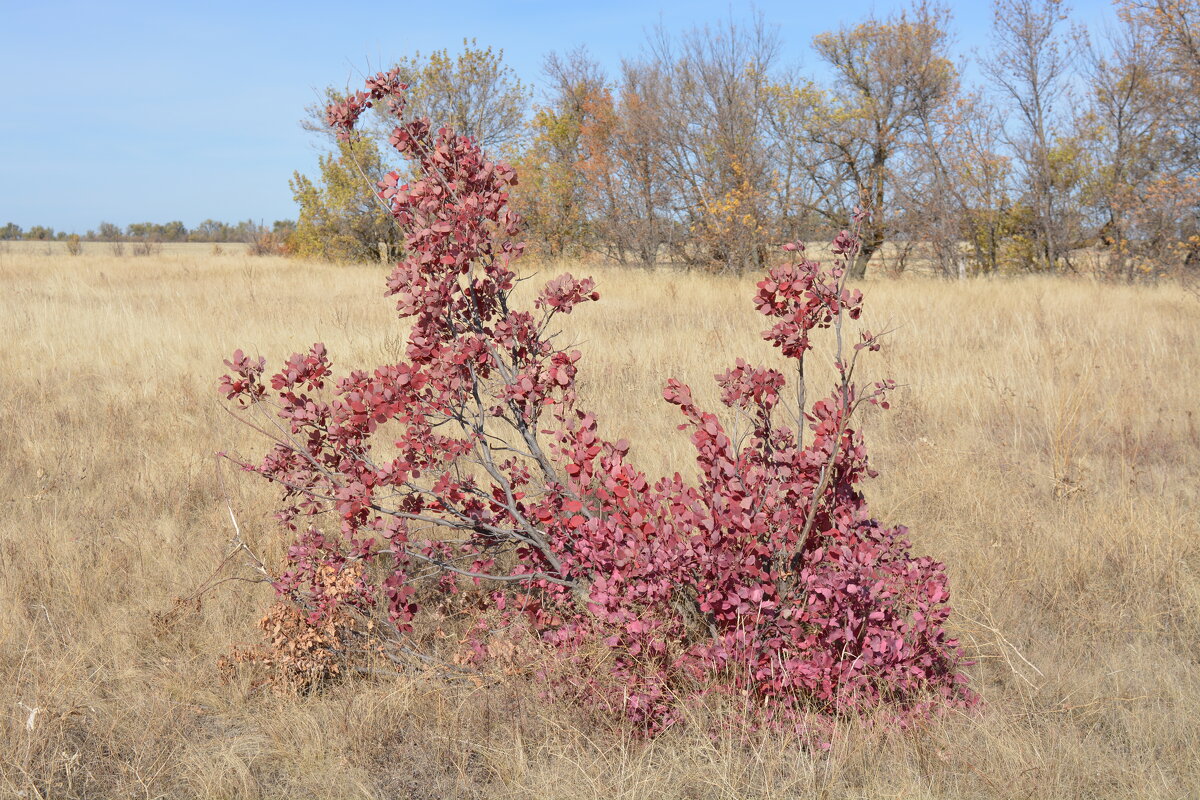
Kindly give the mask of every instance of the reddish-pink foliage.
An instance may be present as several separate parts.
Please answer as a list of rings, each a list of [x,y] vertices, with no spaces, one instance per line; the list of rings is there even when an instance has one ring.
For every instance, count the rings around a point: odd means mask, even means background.
[[[514,170],[487,160],[471,140],[402,116],[404,90],[395,73],[383,73],[327,113],[330,125],[347,137],[366,108],[384,99],[399,122],[390,141],[414,166],[418,179],[406,185],[393,173],[379,187],[406,236],[407,254],[387,280],[401,317],[413,319],[406,361],[335,378],[323,345],[293,356],[264,386],[264,362],[235,352],[220,389],[241,406],[270,409],[283,425],[262,462],[242,465],[285,487],[279,519],[295,538],[276,589],[318,621],[336,609],[386,607],[398,638],[411,634],[419,612],[415,584],[427,578],[453,593],[463,579],[492,586],[491,600],[500,616],[529,625],[543,646],[568,655],[598,644],[610,649],[607,675],[576,675],[574,691],[589,700],[613,703],[650,732],[670,725],[688,699],[714,692],[747,698],[758,722],[792,725],[813,712],[846,713],[886,706],[901,720],[921,715],[937,704],[970,705],[958,645],[942,628],[950,609],[943,565],[911,554],[903,527],[887,528],[870,517],[858,484],[872,472],[851,416],[864,401],[886,406],[887,380],[861,393],[851,381],[859,351],[879,349],[879,337],[864,332],[848,357],[841,355],[842,320],[859,317],[862,294],[844,288],[845,267],[860,247],[853,232],[838,234],[831,270],[802,257],[775,268],[759,283],[754,305],[775,323],[763,336],[802,365],[813,329],[836,328],[838,385],[803,413],[812,441],[777,422],[784,375],[743,362],[717,378],[725,404],[754,423],[744,440],[734,441],[714,414],[697,406],[688,387],[671,379],[663,396],[680,411],[697,453],[698,481],[689,483],[679,475],[651,480],[629,461],[630,443],[602,439],[595,416],[577,406],[578,351],[559,349],[551,332],[553,318],[599,296],[592,281],[563,275],[546,283],[528,312],[510,307],[522,221],[507,206]],[[361,564],[350,590],[327,595],[317,571]],[[487,636],[473,641],[476,658],[489,657]]]

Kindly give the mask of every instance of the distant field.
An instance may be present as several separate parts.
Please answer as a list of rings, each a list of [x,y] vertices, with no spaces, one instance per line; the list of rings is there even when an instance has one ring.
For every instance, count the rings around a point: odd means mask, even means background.
[[[902,258],[901,247],[893,242],[886,242],[870,263],[870,276],[918,276],[925,277],[935,275],[935,267],[922,248],[916,248]],[[204,259],[247,255],[248,245],[240,242],[214,244],[200,242],[158,243],[152,255],[177,258],[188,257]],[[0,257],[6,255],[50,258],[69,257],[65,241],[22,241],[0,241]],[[1076,250],[1071,254],[1077,274],[1085,276],[1102,273],[1107,267],[1107,252],[1093,248]],[[114,253],[114,242],[81,242],[83,256],[137,258],[135,251],[135,242],[116,243],[122,252]],[[828,258],[828,243],[823,240],[808,243],[810,257]],[[967,248],[965,241],[961,246]]]
[[[902,383],[891,411],[868,414],[864,430],[880,476],[867,490],[877,516],[910,527],[916,550],[948,562],[956,614],[951,625],[977,663],[968,673],[986,701],[983,711],[901,735],[845,728],[828,754],[813,754],[775,737],[711,738],[696,726],[650,741],[589,723],[571,709],[542,706],[530,685],[446,686],[431,678],[353,680],[311,697],[283,699],[220,682],[215,660],[235,643],[251,641],[271,590],[239,582],[223,583],[197,603],[175,604],[213,574],[232,530],[212,453],[226,448],[259,453],[263,445],[222,411],[214,385],[235,346],[275,361],[319,339],[341,370],[400,358],[404,334],[383,295],[383,267],[346,267],[245,256],[236,245],[164,245],[162,255],[113,257],[107,244],[86,244],[83,256],[68,257],[62,243],[0,244],[0,432],[0,797],[629,798],[1189,798],[1200,793],[1200,301],[1170,285],[1133,287],[1060,279],[867,282],[866,326],[898,329],[869,367]],[[632,458],[650,472],[692,472],[691,448],[660,393],[668,376],[689,381],[702,401],[717,405],[711,375],[739,357],[772,362],[749,300],[755,278],[594,268],[604,300],[574,313],[568,334],[584,351],[583,405],[597,410],[606,434],[635,441]],[[240,475],[225,473],[233,506],[248,540],[267,556],[279,556],[268,491]]]

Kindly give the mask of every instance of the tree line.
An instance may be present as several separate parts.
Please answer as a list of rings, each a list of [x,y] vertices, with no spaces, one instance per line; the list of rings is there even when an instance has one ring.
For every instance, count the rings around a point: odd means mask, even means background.
[[[1200,262],[1200,0],[1116,0],[1117,25],[1092,33],[1073,23],[1063,0],[994,0],[989,46],[969,61],[954,59],[950,7],[917,0],[904,8],[820,34],[810,44],[829,76],[821,81],[784,64],[779,32],[761,17],[745,25],[730,21],[677,33],[659,29],[611,74],[583,49],[546,56],[540,101],[503,61],[503,53],[465,42],[462,52],[409,57],[398,65],[412,87],[411,112],[474,136],[491,153],[515,163],[521,177],[513,201],[528,220],[534,245],[551,257],[596,253],[622,263],[650,266],[666,262],[723,270],[759,268],[781,242],[821,238],[844,226],[856,204],[872,209],[853,274],[863,275],[870,263],[898,272],[921,262],[950,277],[1016,271],[1071,272],[1090,268],[1128,279],[1186,269]],[[378,258],[381,242],[389,249],[401,246],[368,185],[395,167],[384,157],[387,131],[381,121],[365,140],[337,143],[312,179],[297,173],[291,185],[300,209],[293,249],[303,255],[351,259]],[[967,83],[968,62],[981,78]]]
[[[35,225],[26,230],[11,221],[0,228],[0,240],[64,241],[74,237],[83,241],[112,242],[141,241],[156,242],[253,243],[268,235],[284,240],[291,236],[295,228],[295,222],[290,220],[276,220],[270,228],[251,219],[230,224],[208,218],[190,230],[180,220],[161,223],[145,222],[129,224],[123,228],[113,223],[103,222],[83,235],[69,234],[65,231],[56,231],[51,227]]]

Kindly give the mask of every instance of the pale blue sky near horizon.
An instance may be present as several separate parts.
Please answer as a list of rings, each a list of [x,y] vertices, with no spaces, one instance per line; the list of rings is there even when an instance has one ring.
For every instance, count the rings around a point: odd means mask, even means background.
[[[784,62],[820,76],[820,65],[808,46],[815,34],[908,5],[900,0],[844,0],[834,3],[811,0],[736,2],[725,0],[617,0],[605,3],[558,3],[529,0],[413,4],[348,2],[338,7],[302,0],[291,3],[16,2],[0,0],[0,224],[41,225],[82,233],[104,220],[124,226],[132,222],[181,220],[190,228],[205,219],[273,221],[297,215],[287,183],[293,171],[312,172],[324,143],[300,128],[299,120],[325,86],[357,83],[361,75],[387,66],[404,54],[460,47],[464,37],[505,50],[505,59],[524,81],[537,87],[544,55],[584,45],[611,72],[641,48],[648,31],[661,22],[669,32],[732,18],[748,22],[756,10],[780,30]],[[987,46],[991,2],[951,2],[958,55]],[[1109,0],[1075,0],[1071,19],[1095,30],[1115,19]]]

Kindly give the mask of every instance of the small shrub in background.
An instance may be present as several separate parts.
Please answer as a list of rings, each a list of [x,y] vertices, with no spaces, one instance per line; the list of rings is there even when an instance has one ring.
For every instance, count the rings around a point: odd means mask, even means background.
[[[861,314],[862,294],[845,288],[845,275],[860,247],[856,233],[843,231],[833,243],[834,263],[827,269],[790,244],[793,260],[766,272],[753,301],[772,324],[763,336],[798,366],[800,406],[789,411],[808,433],[785,425],[785,376],[741,361],[718,377],[724,403],[749,426],[736,440],[713,413],[697,405],[688,386],[671,379],[665,390],[696,450],[698,481],[644,475],[633,462],[637,443],[604,439],[596,416],[580,406],[576,385],[583,354],[560,345],[553,332],[556,318],[600,297],[592,280],[565,274],[544,283],[528,309],[513,303],[523,221],[508,206],[514,170],[487,160],[472,140],[403,116],[405,87],[393,70],[328,110],[328,123],[349,140],[364,109],[382,103],[397,120],[390,142],[412,165],[416,180],[402,185],[395,172],[383,178],[379,192],[405,236],[405,254],[387,281],[400,315],[413,323],[404,361],[335,376],[328,352],[319,342],[267,377],[265,361],[235,351],[220,390],[245,413],[262,412],[273,419],[255,427],[275,440],[265,458],[240,464],[282,487],[278,518],[291,539],[286,568],[274,581],[281,602],[299,614],[273,610],[271,619],[302,619],[316,631],[306,643],[336,639],[338,652],[429,657],[430,631],[444,625],[444,598],[476,593],[476,623],[463,641],[459,661],[542,664],[548,692],[616,710],[651,733],[677,722],[685,705],[708,698],[732,697],[754,724],[802,727],[814,716],[883,711],[901,721],[919,719],[941,705],[970,706],[958,644],[945,633],[949,593],[943,565],[911,553],[903,527],[888,528],[871,518],[859,486],[872,472],[853,416],[866,402],[886,408],[890,382],[857,383],[858,356],[879,349],[880,337],[864,330],[852,339],[847,323]],[[835,386],[810,406],[804,401],[804,362],[820,329],[834,338]],[[257,657],[277,669],[297,635],[291,631]],[[305,665],[278,674],[329,675],[328,665],[305,650]],[[361,619],[359,646],[346,620]]]
[[[252,256],[285,255],[285,238],[264,227],[260,226],[247,237],[247,253]]]
[[[80,236],[77,234],[70,234],[66,240],[66,250],[69,255],[74,256],[79,256],[82,252],[82,244]]]
[[[150,237],[144,237],[134,240],[131,246],[131,253],[135,256],[148,256],[161,254],[162,250],[162,243]]]
[[[119,257],[123,257],[125,253],[124,243],[120,241],[114,241],[110,243],[110,250],[113,256]]]

